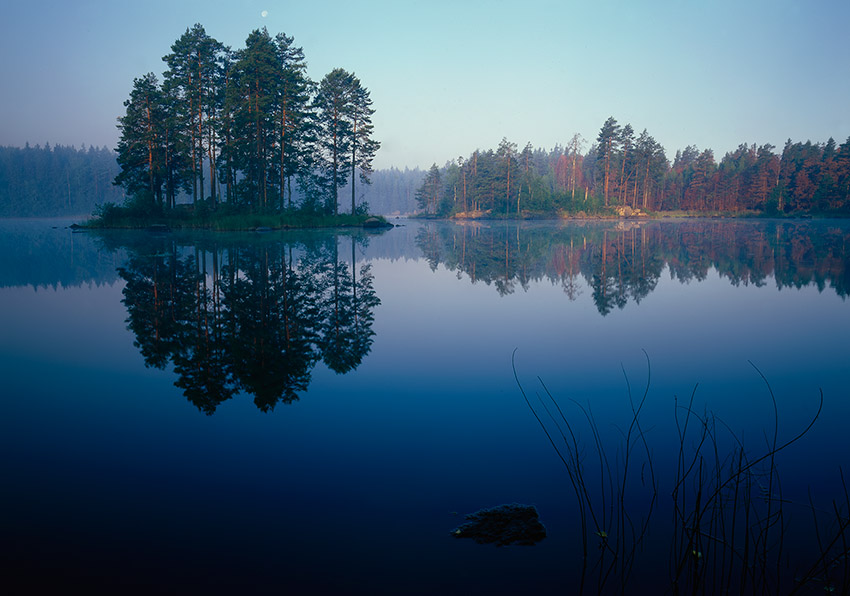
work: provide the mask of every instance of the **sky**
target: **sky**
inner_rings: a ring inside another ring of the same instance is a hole
[[[202,24],[209,35],[234,48],[241,48],[251,30],[266,27],[270,34],[287,33],[304,50],[310,77],[317,81],[338,66],[356,74],[373,98],[375,138],[383,144],[374,161],[375,168],[429,167],[483,149],[496,148],[502,139],[546,149],[567,144],[576,132],[584,137],[586,151],[609,115],[640,132],[645,129],[666,148],[668,159],[688,145],[714,150],[717,160],[742,143],[774,144],[780,152],[786,140],[824,142],[832,136],[839,144],[850,137],[850,3],[846,0],[707,0],[583,1],[502,0],[300,0],[144,0],[3,0],[0,4],[0,145],[44,144],[117,146],[117,118],[122,115],[134,78],[153,71],[160,79],[171,44],[196,22]]]

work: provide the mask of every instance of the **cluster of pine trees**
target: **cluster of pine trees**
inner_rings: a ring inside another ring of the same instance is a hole
[[[122,191],[111,184],[118,171],[114,152],[105,147],[97,148],[93,146],[79,148],[58,145],[32,146],[28,144],[24,147],[0,147],[0,217],[26,217],[80,215],[89,214],[96,205],[121,200]]]
[[[627,207],[652,211],[677,210],[724,212],[758,211],[772,214],[810,212],[841,214],[850,211],[850,139],[838,147],[832,138],[823,144],[787,142],[781,154],[775,153],[773,145],[740,145],[737,150],[727,153],[718,164],[711,149],[700,152],[694,145],[677,152],[671,165],[663,147],[645,130],[636,136],[631,125],[622,126],[611,116],[602,126],[595,141],[586,153],[582,152],[584,140],[576,134],[565,147],[559,146],[547,151],[527,145],[519,152],[516,144],[503,140],[496,150],[477,150],[468,157],[451,161],[442,168],[432,165],[415,196],[420,212],[443,217],[459,214],[488,213],[509,216],[563,213],[573,214],[603,212],[613,207]]]
[[[339,68],[329,73],[318,84],[308,78],[303,50],[283,33],[271,37],[266,29],[252,31],[242,49],[232,50],[208,35],[199,23],[178,38],[163,59],[167,66],[161,83],[153,72],[134,80],[125,115],[119,119],[118,162],[122,170],[114,182],[126,189],[137,207],[160,210],[172,208],[181,192],[191,195],[193,205],[201,201],[213,208],[223,203],[236,210],[273,211],[296,208],[337,214],[339,189],[347,183],[351,186],[351,212],[355,212],[356,178],[368,184],[372,161],[380,145],[373,137],[371,95],[355,75]],[[293,181],[297,185],[300,204],[293,204]]]

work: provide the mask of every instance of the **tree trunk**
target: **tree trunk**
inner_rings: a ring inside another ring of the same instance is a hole
[[[281,120],[280,125],[281,129],[280,138],[280,209],[283,210],[284,206],[284,194],[286,177],[285,172],[285,158],[286,122],[287,113],[285,99],[281,113]],[[284,88],[284,97],[286,94],[286,88]]]
[[[356,149],[357,121],[355,117],[354,122],[354,130],[352,140],[352,150],[351,173],[351,214],[354,215],[355,211],[355,199],[356,195],[355,186],[356,158]]]
[[[609,178],[610,155],[611,141],[609,140],[606,148],[604,162],[604,203],[605,207],[608,207],[608,200]]]

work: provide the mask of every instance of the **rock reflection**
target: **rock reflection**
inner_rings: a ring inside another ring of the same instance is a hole
[[[175,385],[181,388],[189,401],[208,415],[238,392],[252,394],[257,407],[263,411],[272,410],[278,402],[291,403],[308,389],[313,368],[320,360],[339,374],[354,370],[371,350],[373,310],[380,302],[374,291],[369,264],[356,268],[354,236],[342,241],[350,243],[350,264],[341,256],[336,235],[302,244],[277,242],[230,244],[216,242],[181,244],[169,237],[157,239],[155,247],[148,243],[130,248],[128,263],[118,271],[126,283],[122,298],[128,312],[127,322],[147,366],[163,369],[170,363],[178,377]]]
[[[512,294],[518,287],[527,290],[531,282],[545,280],[561,286],[571,302],[588,289],[599,313],[603,316],[632,302],[639,303],[655,289],[666,267],[671,277],[684,283],[705,279],[712,268],[735,285],[763,285],[772,277],[778,288],[814,285],[820,290],[830,287],[841,297],[846,297],[850,288],[850,229],[841,222],[734,221],[694,220],[688,221],[616,222],[572,222],[558,226],[516,223],[472,222],[449,226],[437,224],[424,224],[417,237],[417,244],[433,270],[442,265],[474,283],[482,282],[493,286],[500,295]]]

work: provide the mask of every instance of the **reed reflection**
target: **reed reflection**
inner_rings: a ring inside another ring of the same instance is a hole
[[[213,241],[182,246],[169,237],[131,249],[127,265],[118,270],[126,284],[122,296],[128,312],[127,322],[147,366],[163,369],[172,363],[180,387],[189,401],[205,413],[212,414],[220,404],[242,391],[253,395],[256,406],[264,412],[273,409],[278,402],[291,403],[309,388],[313,367],[320,361],[339,374],[354,370],[371,350],[373,311],[380,302],[375,293],[369,264],[357,268],[354,236],[342,241],[350,245],[350,263],[340,253],[336,235],[301,245],[280,242],[248,243],[225,245]]]
[[[814,285],[821,291],[829,287],[843,298],[850,292],[850,229],[842,223],[769,221],[765,222],[695,220],[666,222],[574,222],[560,226],[489,222],[474,222],[450,226],[435,224],[424,225],[417,236],[417,244],[432,268],[442,265],[474,283],[481,282],[492,285],[500,295],[512,294],[519,287],[527,291],[530,282],[545,280],[560,285],[570,302],[588,290],[600,314],[604,316],[616,308],[623,309],[631,302],[639,303],[655,289],[664,270],[683,283],[705,279],[712,268],[735,285],[764,285],[772,276],[778,289]]]

